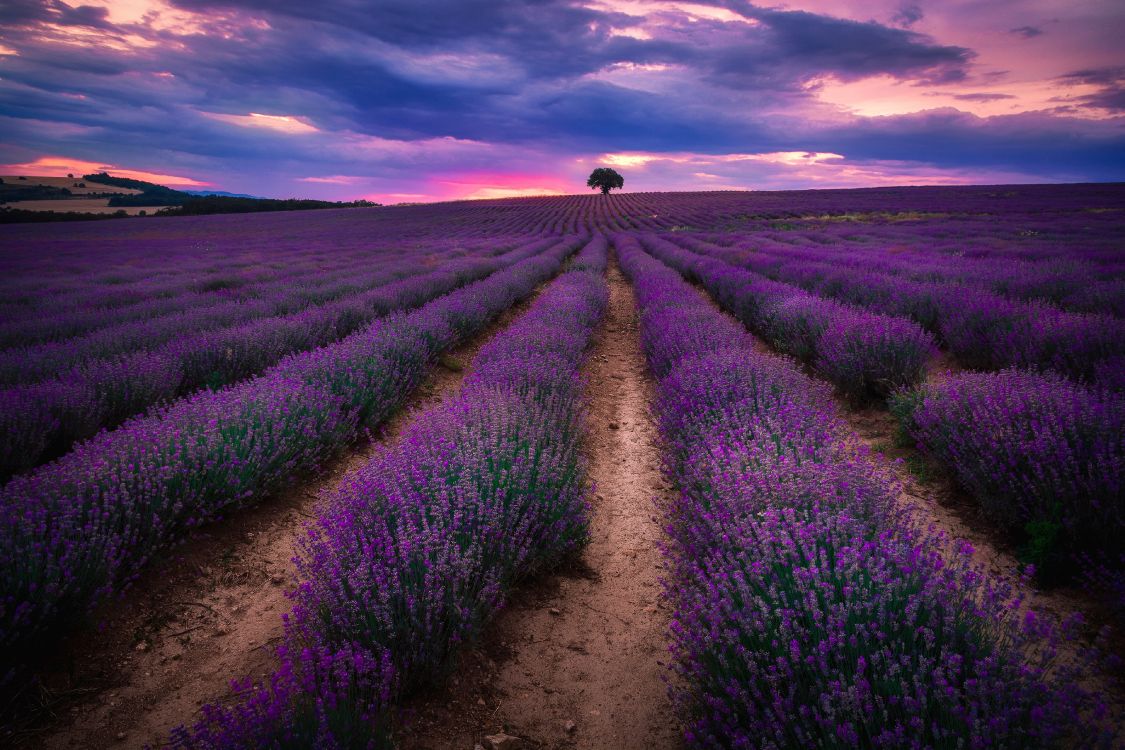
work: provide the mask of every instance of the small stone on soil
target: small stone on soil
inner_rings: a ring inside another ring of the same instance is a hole
[[[523,741],[518,737],[512,736],[505,733],[494,734],[484,737],[485,747],[491,750],[518,750],[523,747]]]
[[[576,722],[572,720],[567,720],[564,726],[565,730],[569,734],[574,734],[577,728]]]

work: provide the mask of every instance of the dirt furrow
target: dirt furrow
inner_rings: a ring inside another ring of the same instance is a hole
[[[662,597],[659,543],[662,533],[655,500],[669,490],[661,474],[657,433],[649,412],[653,388],[640,347],[636,305],[632,290],[614,262],[609,269],[610,303],[604,323],[595,336],[585,374],[589,380],[589,434],[586,451],[596,490],[591,509],[591,539],[581,558],[559,573],[522,586],[475,650],[469,652],[446,686],[408,706],[399,735],[401,748],[468,750],[491,734],[504,733],[521,739],[525,748],[663,749],[681,747],[681,733],[671,711],[665,683],[669,610]]]
[[[95,619],[102,623],[97,632],[85,632],[71,640],[58,664],[44,678],[43,713],[20,732],[20,745],[48,748],[161,746],[173,726],[193,721],[200,705],[227,697],[231,679],[268,676],[275,665],[274,647],[283,637],[282,616],[291,606],[287,595],[297,584],[293,559],[296,541],[323,498],[345,476],[398,436],[416,416],[459,389],[466,366],[489,339],[529,307],[530,299],[506,311],[485,332],[447,354],[376,437],[333,461],[322,473],[257,506],[237,512],[195,536],[144,575],[121,600],[104,607]]]

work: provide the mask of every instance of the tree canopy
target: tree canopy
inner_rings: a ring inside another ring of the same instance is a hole
[[[601,167],[594,169],[587,181],[587,186],[593,189],[600,189],[603,194],[608,194],[612,188],[623,188],[624,179],[620,174],[611,168]]]

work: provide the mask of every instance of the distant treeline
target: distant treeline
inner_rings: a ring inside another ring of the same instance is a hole
[[[129,178],[111,176],[106,172],[83,175],[84,180],[126,189],[139,190],[140,194],[115,195],[110,197],[108,205],[112,207],[163,206],[180,206],[192,198],[190,194],[153,183]]]
[[[360,200],[349,202],[335,202],[307,199],[264,199],[221,196],[188,196],[188,200],[177,207],[159,210],[156,215],[194,215],[228,213],[245,213],[279,211],[289,211],[357,207],[373,207],[379,205],[370,201]]]
[[[124,218],[129,215],[123,210],[113,213],[95,213],[71,211],[37,210],[30,210],[14,208],[5,205],[0,207],[0,224],[9,224],[66,221],[83,221],[107,219]]]
[[[63,199],[73,197],[70,189],[43,185],[23,185],[7,183],[0,183],[0,203],[16,202],[26,200],[38,200]]]
[[[174,193],[180,192],[154,183],[129,178],[117,177],[112,176],[104,172],[84,175],[83,180],[121,188],[138,190],[145,192],[150,190],[157,189]]]

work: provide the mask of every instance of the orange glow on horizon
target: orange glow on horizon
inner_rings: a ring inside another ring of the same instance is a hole
[[[191,187],[206,187],[213,184],[186,177],[117,167],[112,165],[59,156],[43,156],[34,161],[18,164],[0,164],[0,169],[6,173],[30,176],[41,176],[64,177],[70,173],[78,175],[106,171],[114,176],[146,181],[164,185]]]
[[[471,200],[562,195],[574,192],[573,185],[561,181],[554,175],[511,173],[467,173],[433,181],[438,185],[447,186],[434,196],[432,200]]]
[[[1052,80],[1008,81],[1001,84],[973,85],[958,83],[955,87],[915,86],[888,76],[877,76],[855,82],[841,82],[830,78],[818,81],[811,87],[819,101],[834,105],[854,115],[865,117],[893,116],[951,107],[981,117],[1008,115],[1036,111],[1053,110],[1083,96],[1096,94],[1100,87],[1089,84],[1064,85]],[[1089,119],[1102,119],[1112,114],[1088,108],[1077,108],[1069,115]]]
[[[555,188],[539,187],[507,188],[503,187],[484,186],[458,198],[460,200],[478,200],[523,197],[536,197],[565,195],[566,192]]]

